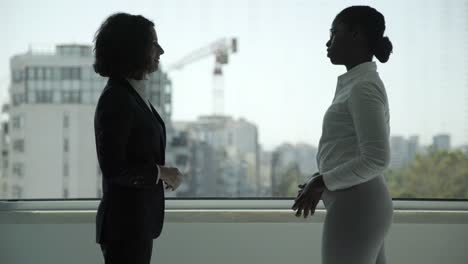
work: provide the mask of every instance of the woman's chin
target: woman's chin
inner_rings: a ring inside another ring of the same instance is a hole
[[[329,57],[330,62],[334,65],[340,65],[343,63],[341,63],[334,58],[333,57]]]
[[[151,69],[151,73],[154,72],[158,71],[159,69],[159,63],[156,63],[156,65],[155,63]]]

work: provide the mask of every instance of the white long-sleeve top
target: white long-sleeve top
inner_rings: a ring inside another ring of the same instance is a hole
[[[318,167],[326,187],[331,191],[348,188],[370,180],[382,174],[390,160],[389,137],[390,130],[388,101],[384,85],[379,76],[375,62],[366,62],[356,66],[343,75],[339,76],[335,96],[323,119],[322,135],[320,140],[317,158]]]
[[[146,90],[147,80],[143,80],[127,79],[127,80],[146,104],[152,113],[151,104],[147,95]],[[160,168],[158,164],[157,166],[157,170],[156,183],[159,183],[160,175]]]

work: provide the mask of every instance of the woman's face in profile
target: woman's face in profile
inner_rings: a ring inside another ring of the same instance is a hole
[[[332,64],[338,65],[342,65],[346,64],[348,55],[350,51],[351,37],[351,31],[347,30],[346,26],[335,19],[330,30],[330,38],[326,44],[327,50],[327,57],[329,57]]]
[[[151,30],[152,38],[152,43],[150,52],[151,60],[151,72],[154,72],[158,70],[159,62],[160,55],[164,54],[164,50],[163,49],[159,44],[156,32],[154,28]]]

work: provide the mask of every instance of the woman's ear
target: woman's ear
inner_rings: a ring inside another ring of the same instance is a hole
[[[359,29],[355,29],[351,31],[351,36],[353,40],[355,40],[359,38],[360,34]]]
[[[361,26],[357,26],[351,31],[351,35],[353,40],[357,40],[357,39],[365,37],[364,36],[363,29]]]

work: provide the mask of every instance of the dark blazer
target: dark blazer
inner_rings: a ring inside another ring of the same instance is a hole
[[[155,109],[151,105],[152,111],[130,84],[124,79],[110,78],[99,99],[95,114],[94,124],[97,155],[102,174],[103,196],[98,208],[96,220],[96,239],[97,243],[119,240],[146,239],[153,239],[159,236],[163,227],[165,200],[162,181],[156,184],[157,174],[157,165],[165,165],[165,155],[166,135],[164,122]]]

